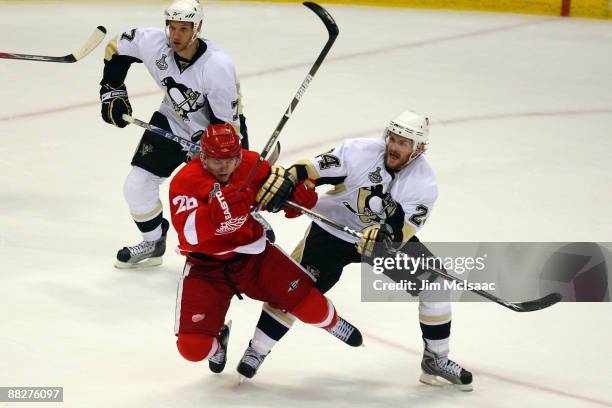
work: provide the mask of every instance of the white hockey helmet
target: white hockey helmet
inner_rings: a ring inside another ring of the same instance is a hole
[[[168,25],[168,21],[175,21],[192,22],[194,30],[192,38],[192,41],[196,39],[200,32],[201,28],[201,23],[203,19],[203,10],[199,0],[175,0],[165,9],[166,33],[169,38]]]
[[[384,138],[386,140],[390,132],[413,141],[413,151],[409,158],[407,164],[414,160],[426,151],[429,140],[429,119],[413,111],[409,110],[402,113],[392,120],[384,131]]]

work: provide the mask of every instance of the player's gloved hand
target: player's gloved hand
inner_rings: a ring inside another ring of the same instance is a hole
[[[383,252],[392,247],[393,241],[393,229],[387,224],[375,224],[365,228],[361,231],[362,237],[355,245],[358,252],[364,256],[369,257],[373,257],[379,254],[382,250]]]
[[[246,216],[250,213],[251,207],[254,201],[254,192],[250,189],[240,191],[233,186],[229,186],[223,188],[213,196],[209,208],[209,214],[210,220],[213,224],[218,225],[231,219],[234,219]]]
[[[318,195],[315,191],[315,181],[309,178],[298,184],[295,188],[291,197],[291,201],[305,208],[310,209],[316,205],[318,199]],[[302,213],[299,211],[286,207],[282,207],[286,218],[294,218],[299,217]]]
[[[100,99],[102,103],[101,110],[101,114],[104,121],[120,128],[126,127],[129,124],[123,120],[122,115],[126,114],[131,116],[132,110],[128,97],[127,90],[124,84],[117,88],[113,88],[108,84],[104,84],[100,90]]]
[[[273,165],[271,168],[270,174],[258,192],[256,198],[256,202],[263,208],[270,212],[276,212],[280,211],[284,203],[291,197],[295,184],[290,174],[281,166]]]

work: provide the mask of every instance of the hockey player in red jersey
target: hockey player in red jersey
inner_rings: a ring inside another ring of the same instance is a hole
[[[189,361],[209,360],[209,367],[214,372],[221,372],[225,365],[229,327],[223,323],[232,297],[244,294],[254,299],[267,302],[287,311],[302,321],[324,329],[351,346],[362,345],[362,337],[358,329],[338,316],[331,301],[314,287],[314,278],[275,245],[267,241],[262,226],[251,216],[251,209],[254,205],[272,212],[279,211],[286,200],[291,199],[312,207],[312,196],[303,182],[297,185],[281,166],[271,166],[266,160],[259,163],[259,154],[241,148],[240,139],[231,125],[209,125],[201,139],[202,152],[199,159],[192,160],[177,173],[170,185],[170,199],[172,223],[179,236],[179,252],[187,258],[181,279],[178,286],[175,331],[179,353]],[[253,170],[255,174],[248,186],[241,188]]]

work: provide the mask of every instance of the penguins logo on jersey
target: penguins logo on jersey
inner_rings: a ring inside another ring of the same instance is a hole
[[[365,224],[375,222],[380,222],[383,218],[388,219],[394,214],[398,207],[398,203],[394,200],[388,192],[386,193],[383,192],[383,185],[379,184],[378,185],[360,188],[358,194],[356,211],[347,201],[343,202],[344,206],[355,215],[359,216],[360,221]]]
[[[156,66],[161,70],[166,70],[168,67],[168,65],[166,61],[167,55],[163,53],[160,59],[155,61]]]
[[[178,83],[171,77],[166,77],[160,82],[166,89],[166,99],[171,105],[177,114],[179,116],[185,121],[189,121],[188,114],[196,112],[206,105],[204,103],[198,104],[197,101],[201,94],[200,92],[193,90],[182,84]]]
[[[382,218],[381,217],[384,213],[383,201],[385,197],[383,190],[383,185],[379,184],[378,185],[366,187],[362,187],[359,189],[357,201],[357,209],[355,209],[346,201],[343,202],[344,206],[350,211],[359,217],[360,221],[365,224],[375,222],[380,222]]]

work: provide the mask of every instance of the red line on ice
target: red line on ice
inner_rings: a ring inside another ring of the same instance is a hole
[[[479,370],[472,370],[475,374],[493,378],[500,381],[539,391],[546,392],[557,395],[567,397],[608,407],[612,407],[612,402],[571,393],[546,386],[524,381],[483,370],[477,369]],[[365,337],[388,347],[404,351],[416,356],[421,356],[423,351],[414,349],[378,336],[367,333],[364,333]]]

